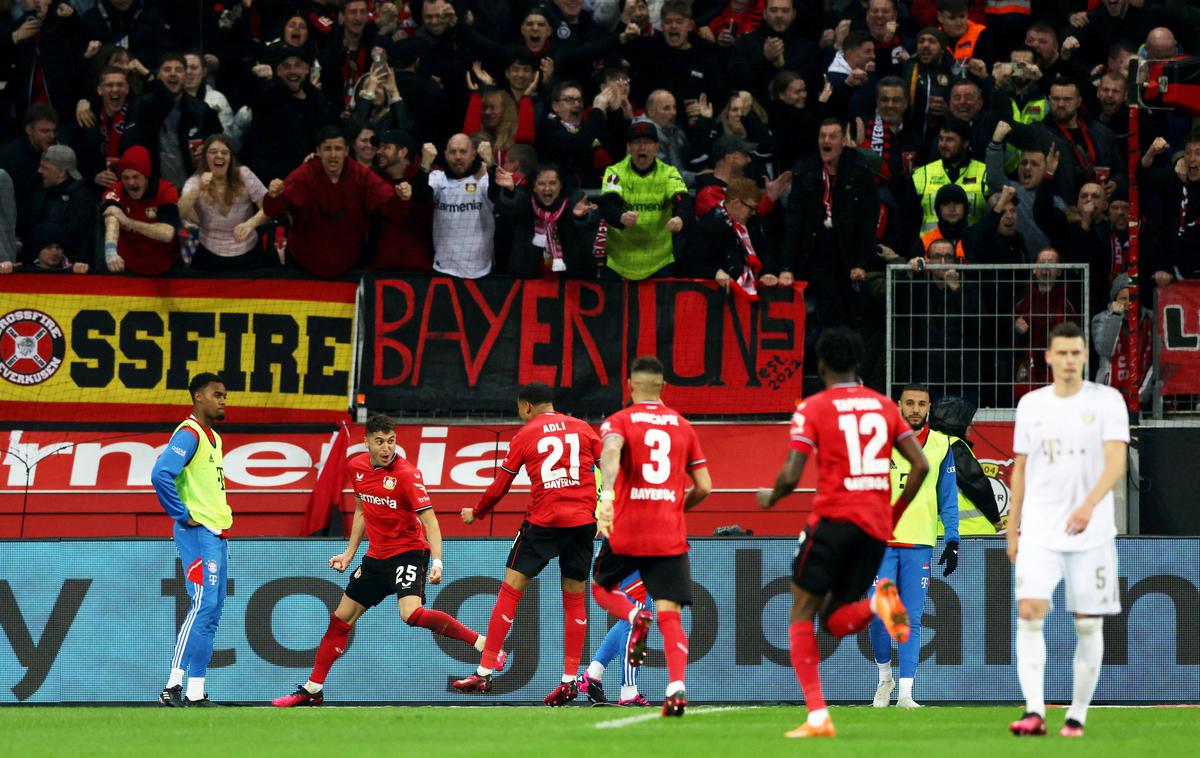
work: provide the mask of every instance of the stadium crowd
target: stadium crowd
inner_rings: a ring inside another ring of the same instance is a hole
[[[871,355],[882,353],[885,265],[908,261],[930,294],[916,308],[947,316],[979,309],[961,285],[975,263],[1086,263],[1091,297],[1058,281],[1060,269],[1042,269],[983,312],[1017,314],[1004,346],[1043,344],[1056,316],[1095,320],[1115,373],[1128,286],[1129,189],[1140,187],[1142,302],[1155,286],[1200,276],[1200,133],[1179,113],[1140,110],[1142,158],[1130,176],[1127,70],[1131,59],[1170,59],[1200,52],[1200,10],[1181,0],[413,0],[0,0],[0,129],[0,270],[169,274],[181,271],[301,270],[326,279],[365,269],[477,278],[492,275],[628,279],[675,276],[715,279],[737,295],[806,280],[819,325],[851,324],[864,334]],[[882,366],[866,366],[867,383],[880,387]],[[956,382],[926,367],[919,379]],[[958,264],[961,270],[925,269],[925,262]],[[1021,379],[1043,382],[1034,365]]]

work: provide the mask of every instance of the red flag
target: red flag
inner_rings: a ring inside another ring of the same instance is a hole
[[[346,422],[342,421],[332,435],[329,453],[321,467],[307,506],[305,519],[300,536],[310,536],[324,532],[329,528],[332,511],[335,516],[340,517],[340,507],[342,500],[342,491],[347,472],[347,451],[349,447],[349,434]]]

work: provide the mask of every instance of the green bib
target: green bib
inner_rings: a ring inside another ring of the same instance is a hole
[[[943,468],[946,456],[950,454],[951,439],[946,434],[929,430],[923,450],[931,468],[916,496],[895,527],[893,541],[915,545],[935,545],[939,521],[937,496],[938,478]],[[911,465],[898,450],[893,448],[891,474],[893,504],[903,490]]]
[[[198,438],[198,446],[195,454],[176,479],[176,485],[180,498],[188,509],[191,518],[202,525],[221,530],[230,528],[233,522],[231,510],[227,502],[225,489],[221,438],[216,432],[212,432],[216,445],[211,444],[205,430],[196,422],[189,418],[180,424],[175,431],[186,427],[195,432]]]

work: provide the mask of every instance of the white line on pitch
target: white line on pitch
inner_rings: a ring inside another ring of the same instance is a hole
[[[661,718],[661,714],[657,712],[645,713],[600,722],[594,725],[597,729],[612,728],[620,728],[634,724]],[[703,706],[686,710],[687,715],[695,716],[723,712],[755,709],[762,706],[729,706],[707,707]]]

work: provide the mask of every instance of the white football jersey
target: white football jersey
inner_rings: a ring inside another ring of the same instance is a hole
[[[490,273],[493,264],[495,223],[494,208],[487,195],[489,175],[477,179],[472,175],[457,179],[450,178],[442,170],[433,170],[429,176],[429,185],[433,194],[434,206],[432,235],[434,248],[433,268],[438,272],[466,279],[480,278]]]
[[[1085,550],[1112,539],[1116,534],[1113,493],[1107,492],[1094,511],[1087,528],[1078,535],[1067,535],[1066,524],[1069,514],[1080,505],[1097,483],[1104,468],[1104,441],[1130,442],[1128,416],[1124,399],[1115,389],[1085,381],[1080,390],[1070,397],[1056,397],[1052,384],[1021,397],[1016,413],[1013,451],[1026,456],[1024,497],[1021,516],[1021,541],[1060,551]]]

